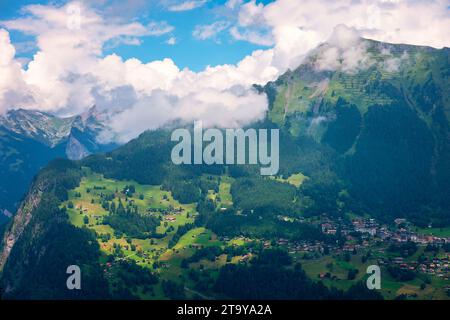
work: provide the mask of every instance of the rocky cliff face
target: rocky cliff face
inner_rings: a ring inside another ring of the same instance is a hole
[[[13,219],[13,223],[11,224],[10,228],[6,230],[2,240],[2,248],[0,254],[0,271],[2,270],[9,256],[12,249],[16,242],[20,237],[32,218],[32,214],[41,201],[41,196],[44,189],[43,181],[32,186],[29,193],[21,205]]]
[[[60,159],[51,162],[48,167],[41,171],[34,181],[29,193],[23,202],[10,227],[6,230],[0,255],[0,268],[2,268],[0,286],[3,290],[2,299],[91,299],[108,298],[108,288],[99,264],[99,247],[94,237],[89,231],[75,227],[68,222],[68,217],[64,208],[60,208],[60,203],[67,198],[67,190],[73,188],[79,184],[81,174],[77,165],[67,160]],[[67,290],[66,282],[67,278],[67,267],[74,264],[83,269],[83,290]]]
[[[68,140],[67,144],[66,145],[65,153],[68,159],[73,160],[79,160],[91,154],[84,145],[73,136],[71,135]]]

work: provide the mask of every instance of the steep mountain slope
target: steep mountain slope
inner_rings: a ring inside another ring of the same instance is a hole
[[[0,258],[0,265],[4,265],[7,259],[9,264],[22,266],[17,268],[4,270],[5,276],[12,280],[7,282],[4,287],[6,294],[13,290],[15,298],[40,299],[50,299],[75,298],[96,299],[108,297],[105,281],[97,263],[98,245],[94,242],[91,234],[85,230],[78,229],[68,224],[64,211],[59,208],[59,202],[67,198],[67,190],[79,184],[80,175],[75,165],[66,160],[55,160],[48,169],[44,169],[33,183],[31,189],[14,218],[14,222],[8,231],[3,243],[3,249]],[[85,266],[83,279],[87,282],[82,294],[78,291],[68,291],[65,285],[65,270],[60,267],[68,263]],[[26,283],[35,283],[31,287]],[[36,273],[28,272],[33,269]]]
[[[50,160],[59,157],[66,157],[70,159],[80,159],[94,152],[109,150],[115,146],[102,145],[98,144],[95,139],[102,126],[100,117],[94,109],[82,115],[69,118],[59,118],[53,115],[37,111],[20,109],[10,111],[4,116],[0,118],[0,173],[2,178],[0,182],[0,211],[7,210],[14,213],[17,204],[23,196],[33,176]]]
[[[287,129],[294,136],[309,136],[319,143],[332,147],[339,156],[341,178],[349,182],[350,191],[360,202],[366,211],[381,217],[412,216],[423,224],[428,223],[427,218],[434,214],[436,224],[448,224],[450,217],[450,170],[449,166],[450,152],[450,49],[446,48],[439,50],[426,47],[389,44],[361,39],[344,48],[327,43],[314,50],[296,70],[287,72],[277,80],[260,89],[268,94],[270,105],[269,118],[278,125]]]

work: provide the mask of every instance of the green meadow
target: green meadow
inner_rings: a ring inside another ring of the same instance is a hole
[[[147,268],[164,279],[182,283],[187,286],[185,290],[188,297],[200,294],[191,288],[195,285],[186,274],[188,270],[181,267],[182,260],[191,257],[198,248],[217,246],[223,248],[228,245],[233,246],[245,245],[246,241],[238,238],[229,239],[227,242],[219,240],[213,232],[203,227],[190,229],[177,240],[175,245],[171,246],[171,242],[179,227],[193,223],[196,215],[196,204],[181,204],[173,198],[171,192],[163,190],[160,185],[141,185],[133,181],[108,179],[85,168],[85,175],[77,188],[69,191],[69,199],[61,205],[66,207],[71,224],[81,228],[89,228],[95,232],[102,254],[100,261],[103,265],[113,257],[116,262],[122,260],[134,260],[139,266]],[[114,228],[104,222],[106,217],[111,214],[101,206],[103,197],[109,197],[116,207],[121,203],[128,203],[136,207],[139,214],[152,216],[161,221],[155,230],[155,235],[144,239],[130,237],[125,234],[119,235]],[[217,207],[225,207],[234,205],[230,191],[232,178],[225,176],[220,178],[219,192],[209,191],[211,198],[217,200]],[[210,270],[211,274],[216,274],[219,268],[227,262],[227,255],[223,255],[214,261],[203,259],[190,265],[194,269]],[[145,299],[165,299],[160,282],[153,287],[151,294],[140,288],[134,293]],[[128,186],[132,186],[136,189],[131,196],[125,192]],[[241,257],[231,257],[231,262],[239,262]]]
[[[309,178],[301,173],[296,173],[289,176],[289,177],[285,179],[282,177],[276,177],[272,178],[280,182],[287,183],[288,183],[296,187],[297,188],[299,188],[306,179],[308,179]]]
[[[111,280],[112,286],[116,286],[114,271],[109,271],[107,263],[116,264],[122,260],[131,261],[157,275],[161,280],[150,289],[139,285],[133,293],[144,299],[167,299],[162,286],[162,281],[169,280],[182,285],[187,298],[201,297],[208,298],[214,294],[207,288],[197,291],[197,280],[192,279],[192,272],[210,284],[218,274],[221,267],[228,263],[243,263],[245,256],[240,253],[224,253],[223,249],[245,247],[252,244],[262,245],[262,239],[252,239],[241,236],[220,238],[212,231],[204,227],[196,227],[194,223],[197,214],[195,203],[183,204],[174,199],[170,191],[166,191],[159,185],[141,185],[133,181],[108,179],[85,168],[80,185],[69,192],[69,199],[61,205],[66,207],[71,224],[94,231],[101,251],[100,262]],[[308,276],[315,281],[322,281],[326,286],[346,290],[358,282],[365,281],[367,277],[366,270],[369,265],[376,264],[378,258],[392,258],[396,256],[379,247],[371,248],[372,253],[369,259],[363,260],[366,250],[351,254],[337,254],[323,255],[317,252],[313,254],[292,253],[294,263],[300,263]],[[413,299],[446,299],[445,280],[434,277],[418,276],[412,281],[400,282],[394,278],[382,267],[382,294],[385,298],[393,299],[403,294]],[[134,210],[142,217],[153,217],[158,222],[153,231],[144,237],[131,237],[127,234],[119,232],[108,223],[108,217],[112,214],[110,208],[105,209],[105,198],[110,207],[113,203],[116,208],[123,205]],[[208,190],[207,194],[219,210],[233,206],[233,198],[230,191],[234,179],[227,176],[208,176],[217,182],[215,190]],[[296,173],[287,178],[275,177],[277,181],[291,184],[298,188],[308,178],[300,173]],[[220,249],[217,254],[192,259],[200,249],[215,248]],[[438,236],[446,236],[450,230],[446,229],[422,229],[421,232]],[[405,259],[407,261],[417,260],[420,255],[424,253],[424,248],[419,248],[415,254]],[[349,272],[357,273],[349,280]],[[177,233],[180,227],[183,232]]]

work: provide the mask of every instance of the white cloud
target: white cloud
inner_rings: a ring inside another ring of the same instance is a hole
[[[197,25],[194,30],[193,33],[194,38],[202,40],[213,38],[219,33],[229,27],[229,23],[225,21],[217,21],[212,24],[208,25]]]
[[[10,40],[9,34],[5,29],[0,29],[0,75],[1,73],[0,82],[0,114],[10,108],[12,108],[23,101],[26,101],[30,99],[26,85],[23,80],[21,65],[19,61],[15,60],[15,49]]]
[[[171,5],[168,8],[169,11],[179,12],[182,11],[187,11],[195,9],[203,6],[208,1],[204,0],[191,0],[189,1],[184,1],[180,3]]]
[[[147,33],[144,35],[158,36],[163,35],[170,32],[174,30],[174,27],[170,25],[166,22],[165,21],[161,22],[153,22],[155,21],[151,22],[147,25]]]
[[[247,26],[261,25],[265,23],[264,10],[264,6],[262,3],[256,4],[256,0],[252,0],[248,2],[241,5],[238,16],[239,25],[244,27]]]
[[[375,62],[370,57],[367,53],[367,42],[363,41],[356,30],[341,24],[335,27],[331,36],[327,40],[326,44],[323,45],[318,52],[317,60],[315,62],[315,67],[320,70],[339,70],[350,73],[354,73],[360,70],[367,68]]]
[[[126,142],[148,129],[154,129],[171,122],[180,120],[190,122],[201,119],[205,126],[234,127],[240,127],[251,122],[264,117],[267,103],[266,98],[252,90],[241,87],[236,87],[222,92],[211,88],[193,92],[183,96],[172,95],[167,91],[158,90],[140,100],[132,107],[120,113],[115,114],[111,119],[110,129],[103,132],[99,140],[107,142],[112,140],[120,142]]]
[[[385,51],[386,58],[384,62],[383,63],[383,68],[388,72],[397,72],[405,61],[408,61],[409,57],[408,53],[404,52],[400,57],[396,57],[392,56],[390,52],[388,50],[386,53]]]
[[[91,9],[80,3],[70,3],[62,7],[35,5],[26,6],[23,10],[26,16],[18,19],[0,22],[2,25],[11,30],[17,30],[35,36],[38,50],[26,70],[20,69],[21,75],[20,79],[26,86],[24,91],[28,93],[27,98],[22,101],[15,101],[16,105],[2,106],[2,110],[13,107],[32,108],[38,108],[42,110],[64,112],[69,114],[81,112],[86,109],[87,105],[96,103],[91,91],[98,86],[98,79],[102,77],[96,73],[100,64],[103,48],[123,43],[135,45],[140,45],[139,37],[146,36],[157,36],[169,32],[174,29],[166,23],[150,22],[147,26],[136,22],[122,24],[108,21]]]
[[[170,45],[174,45],[178,42],[177,41],[176,37],[170,37],[166,42],[166,44]]]
[[[244,1],[242,0],[229,0],[225,3],[225,7],[229,8],[230,9],[234,9],[238,7],[243,4]]]
[[[275,43],[270,35],[268,36],[259,32],[251,30],[245,30],[241,31],[236,27],[232,27],[230,30],[230,34],[232,35],[234,39],[247,41],[254,44],[266,46],[271,46]]]

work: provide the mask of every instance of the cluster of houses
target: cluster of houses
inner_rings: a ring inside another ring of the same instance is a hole
[[[353,240],[352,232],[357,232],[361,234],[362,241],[357,243],[351,241],[343,246],[342,250],[350,252],[361,248],[370,246],[370,242],[373,240],[391,243],[398,243],[413,242],[420,246],[430,245],[439,246],[450,242],[450,237],[440,237],[422,234],[413,231],[410,224],[404,219],[395,219],[392,227],[379,224],[374,218],[356,218],[351,221],[351,224],[345,223],[341,220],[335,222],[327,218],[321,225],[321,230],[323,234],[334,235],[340,230],[342,235],[346,236],[347,240]],[[425,261],[406,261],[401,257],[393,258],[391,262],[386,259],[380,259],[379,264],[384,265],[392,263],[402,269],[406,269],[437,276],[446,280],[450,280],[450,253],[445,256],[433,258]]]
[[[418,261],[414,260],[410,261],[406,261],[403,257],[396,257],[391,259],[391,262],[386,258],[379,258],[377,262],[380,265],[387,265],[392,264],[404,270],[408,270],[415,271],[426,274],[436,276],[445,280],[450,280],[450,253],[445,256],[431,258],[424,261]]]
[[[386,225],[380,225],[374,218],[356,218],[351,221],[351,224],[339,220],[335,222],[327,218],[321,225],[322,234],[335,235],[339,230],[342,235],[347,237],[348,240],[352,240],[351,232],[357,232],[361,234],[363,239],[372,238],[376,238],[383,241],[404,242],[413,242],[422,245],[432,244],[433,245],[441,245],[446,243],[450,243],[450,237],[440,237],[422,234],[412,231],[405,219],[395,219],[395,223],[396,227],[390,227]]]
[[[431,275],[435,275],[446,280],[450,280],[450,276],[449,255],[446,256],[448,257],[440,258],[434,258],[433,260],[422,263],[418,265],[417,270],[423,273],[429,274]]]
[[[335,235],[339,234],[345,237],[346,243],[342,246],[326,244],[320,241],[291,241],[281,238],[275,241],[277,245],[285,247],[290,254],[301,253],[322,253],[326,250],[334,254],[338,254],[347,252],[352,253],[356,252],[362,249],[371,247],[375,241],[389,244],[413,242],[420,246],[432,245],[433,246],[440,246],[450,242],[450,238],[440,237],[429,235],[424,235],[413,231],[411,225],[404,219],[396,219],[392,226],[381,224],[372,218],[355,218],[350,221],[345,221],[339,218],[335,221],[323,215],[321,219],[312,223],[320,227],[322,234]],[[405,261],[403,257],[390,258],[380,258],[379,265],[394,265],[400,268],[437,276],[446,280],[450,280],[450,253],[439,257],[428,258],[423,261]],[[263,243],[265,248],[269,248],[275,243],[266,239]],[[384,253],[387,247],[378,249]]]

